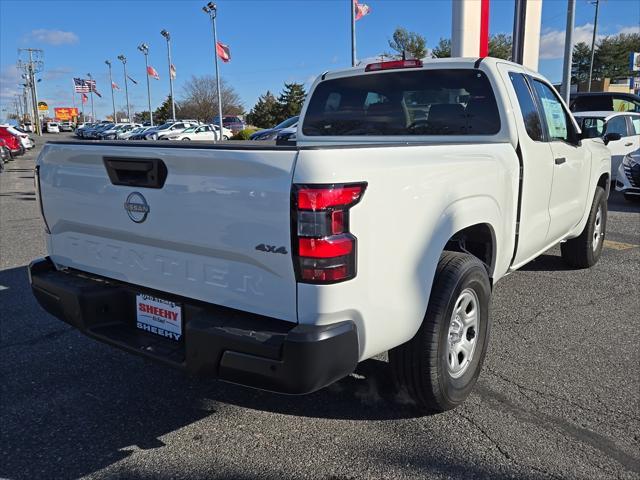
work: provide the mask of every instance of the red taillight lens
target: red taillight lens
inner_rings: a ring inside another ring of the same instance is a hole
[[[340,282],[355,277],[356,269],[356,238],[349,233],[349,209],[360,201],[366,187],[365,183],[356,184],[319,186],[313,185],[294,186],[293,196],[294,200],[293,225],[294,237],[293,244],[296,248],[295,263],[299,281],[307,283],[316,283],[323,284]]]
[[[414,68],[419,68],[423,66],[423,62],[421,60],[413,59],[407,60],[398,60],[368,64],[365,68],[365,72],[374,71],[386,70],[391,69]]]

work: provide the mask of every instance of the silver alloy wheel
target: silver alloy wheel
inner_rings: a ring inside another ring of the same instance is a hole
[[[592,244],[592,248],[594,252],[598,249],[601,239],[603,235],[602,214],[602,208],[599,204],[594,223],[594,228]]]
[[[447,342],[447,361],[449,374],[454,378],[458,378],[464,374],[468,368],[473,358],[477,342],[479,323],[479,301],[477,295],[474,290],[466,287],[460,294],[455,304],[450,323]]]

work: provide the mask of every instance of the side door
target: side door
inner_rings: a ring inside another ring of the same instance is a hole
[[[605,135],[609,133],[618,133],[622,137],[618,140],[610,141],[607,145],[611,153],[611,169],[612,177],[613,179],[625,155],[638,148],[636,145],[635,149],[632,135],[629,128],[633,126],[628,123],[628,115],[617,115],[607,120],[605,128]]]
[[[549,203],[550,226],[547,235],[547,242],[551,243],[562,238],[579,223],[585,212],[591,172],[591,155],[587,148],[583,147],[580,141],[570,113],[566,110],[558,95],[552,87],[538,78],[532,78],[532,83],[536,94],[539,107],[543,113],[543,121],[553,154],[554,161],[553,178]]]
[[[201,127],[200,127],[196,130],[197,134],[197,140],[206,141],[210,141],[215,140],[214,135],[212,131],[210,126],[206,125]]]
[[[518,149],[521,162],[521,175],[519,201],[519,219],[516,250],[513,259],[513,265],[521,264],[541,252],[546,246],[547,233],[550,224],[549,205],[554,169],[553,153],[545,134],[542,114],[536,101],[532,87],[525,73],[516,69],[513,65],[499,64],[498,68],[501,72],[512,104],[513,116],[518,132]]]

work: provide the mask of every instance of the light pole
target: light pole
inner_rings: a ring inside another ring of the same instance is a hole
[[[147,44],[143,43],[138,46],[138,50],[142,52],[145,58],[145,73],[147,85],[148,95],[148,106],[150,122],[150,125],[153,126],[153,120],[151,108],[150,89],[150,84],[148,68],[148,58],[149,48]]]
[[[588,92],[591,92],[591,86],[593,69],[594,61],[595,50],[595,46],[597,31],[597,27],[599,8],[599,0],[594,0],[596,1],[590,3],[595,3],[595,14],[593,32],[591,48],[591,56],[589,73],[588,82]]]
[[[93,96],[94,89],[95,89],[93,84],[91,81],[90,85],[91,103],[92,118],[92,122],[95,122],[94,103]],[[91,73],[87,73],[88,78],[92,81],[92,77]]]
[[[113,121],[117,124],[116,111],[115,105],[114,90],[112,76],[112,65],[110,61],[105,59],[105,63],[108,67],[109,71],[109,76],[111,88],[112,103],[113,111]]]
[[[126,100],[127,110],[128,121],[131,122],[130,106],[129,102],[128,89],[128,80],[126,68],[126,63],[127,59],[124,55],[120,54],[117,58],[122,62],[123,66],[124,73],[125,87]]]
[[[211,20],[214,40],[214,57],[215,61],[216,83],[218,103],[219,133],[219,140],[222,141],[223,137],[223,126],[222,109],[221,88],[218,63],[217,44],[217,30],[216,26],[217,8],[216,3],[210,2],[201,9],[208,14]]]
[[[172,119],[176,121],[175,105],[175,101],[173,87],[173,81],[171,69],[172,62],[171,59],[171,51],[170,34],[167,30],[163,29],[160,33],[165,38],[167,42],[168,62],[169,74],[170,90],[172,110]]]

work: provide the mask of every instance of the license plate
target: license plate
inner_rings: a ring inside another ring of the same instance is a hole
[[[144,294],[137,294],[136,299],[136,309],[137,321],[136,325],[138,329],[177,341],[181,340],[182,332],[182,309],[180,304],[159,298]]]

